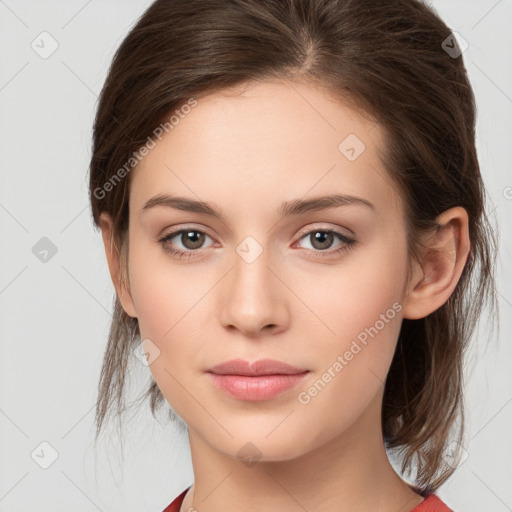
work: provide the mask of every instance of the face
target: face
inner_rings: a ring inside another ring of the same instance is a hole
[[[382,128],[312,85],[267,82],[197,98],[197,104],[164,136],[134,170],[129,203],[129,266],[130,297],[122,300],[125,311],[138,318],[141,335],[152,360],[149,369],[167,401],[197,436],[220,452],[234,457],[248,441],[258,449],[262,460],[284,460],[300,456],[370,423],[380,429],[380,409],[384,383],[399,335],[407,258],[404,208],[400,198],[378,155],[385,147]],[[253,380],[217,378],[207,371],[216,365],[237,358],[251,362],[271,358],[305,371],[302,376]],[[239,396],[217,386],[218,380],[243,390]],[[210,209],[189,208],[193,200],[207,203]],[[188,201],[150,201],[166,195]],[[285,382],[289,386],[277,392],[272,386]],[[275,394],[265,390],[268,383]]]

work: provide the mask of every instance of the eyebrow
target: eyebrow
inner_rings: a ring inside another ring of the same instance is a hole
[[[369,201],[363,198],[351,195],[333,194],[307,199],[298,199],[282,203],[279,209],[279,214],[284,217],[304,214],[347,205],[359,205],[368,207],[375,211],[375,206]],[[165,194],[160,194],[153,197],[146,202],[141,211],[141,214],[156,206],[162,206],[183,211],[198,213],[208,215],[223,221],[223,214],[212,205],[206,202],[179,196],[173,196]]]

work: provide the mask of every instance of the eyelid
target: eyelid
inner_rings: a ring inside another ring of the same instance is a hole
[[[307,253],[326,258],[333,257],[347,250],[359,241],[352,230],[338,226],[334,227],[327,227],[318,223],[314,223],[313,225],[309,225],[308,229],[303,228],[299,234],[295,237],[296,240],[291,247],[296,247],[302,239],[315,232],[328,232],[333,234],[341,242],[341,246],[336,249],[329,249],[324,251],[306,248],[300,248]],[[210,234],[207,229],[189,224],[184,226],[175,226],[169,231],[158,238],[158,242],[162,245],[169,243],[171,239],[187,231],[194,231],[199,232],[209,237],[213,240],[213,248],[218,244],[215,237]],[[173,248],[164,249],[167,251],[179,257],[187,256],[189,258],[201,258],[203,250],[209,247],[200,247],[202,248],[186,250]],[[343,228],[353,234],[349,235],[342,232]]]
[[[301,238],[305,235],[310,233],[313,231],[334,231],[339,232],[344,230],[348,232],[346,235],[348,237],[354,237],[356,236],[354,232],[348,228],[340,226],[334,225],[329,225],[326,223],[317,222],[315,223],[309,224],[304,228],[299,231],[298,237]]]
[[[306,235],[316,230],[321,231],[321,230],[328,231],[337,231],[344,230],[348,231],[348,234],[340,233],[350,238],[356,236],[354,232],[348,228],[339,226],[329,226],[324,223],[318,222],[316,223],[309,224],[300,230],[295,236],[297,241],[301,239]],[[157,236],[159,240],[178,233],[189,230],[193,231],[194,230],[201,232],[209,236],[212,240],[216,240],[216,238],[208,229],[203,226],[197,226],[193,224],[187,224],[183,226],[178,225],[171,228],[170,231],[164,231],[161,235]]]
[[[163,230],[162,234],[161,234],[156,238],[160,239],[186,231],[197,231],[203,233],[207,235],[214,240],[217,238],[207,229],[203,226],[196,226],[192,224],[181,225],[174,226],[168,230]]]

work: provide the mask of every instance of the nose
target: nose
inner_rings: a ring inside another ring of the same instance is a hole
[[[222,325],[228,329],[239,331],[248,337],[256,337],[271,333],[276,334],[288,328],[289,316],[289,311],[286,298],[287,290],[278,277],[280,271],[271,262],[265,249],[254,261],[248,262],[237,254],[234,255],[232,269],[223,281],[220,300],[221,308],[220,316]]]

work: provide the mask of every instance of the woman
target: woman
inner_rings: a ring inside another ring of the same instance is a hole
[[[454,35],[432,10],[416,0],[367,1],[333,0],[158,0],[149,7],[118,49],[100,97],[95,123],[90,174],[90,196],[94,222],[101,229],[111,276],[116,289],[114,316],[102,370],[96,415],[98,433],[116,401],[120,413],[127,365],[141,347],[154,380],[147,391],[153,412],[166,401],[171,416],[187,425],[195,480],[165,511],[295,510],[450,511],[435,493],[454,471],[463,450],[462,372],[464,351],[486,299],[495,300],[493,273],[494,235],[485,217],[485,193],[476,156],[474,98]],[[416,469],[412,484],[400,477],[389,462],[391,453],[401,458],[403,473]]]

